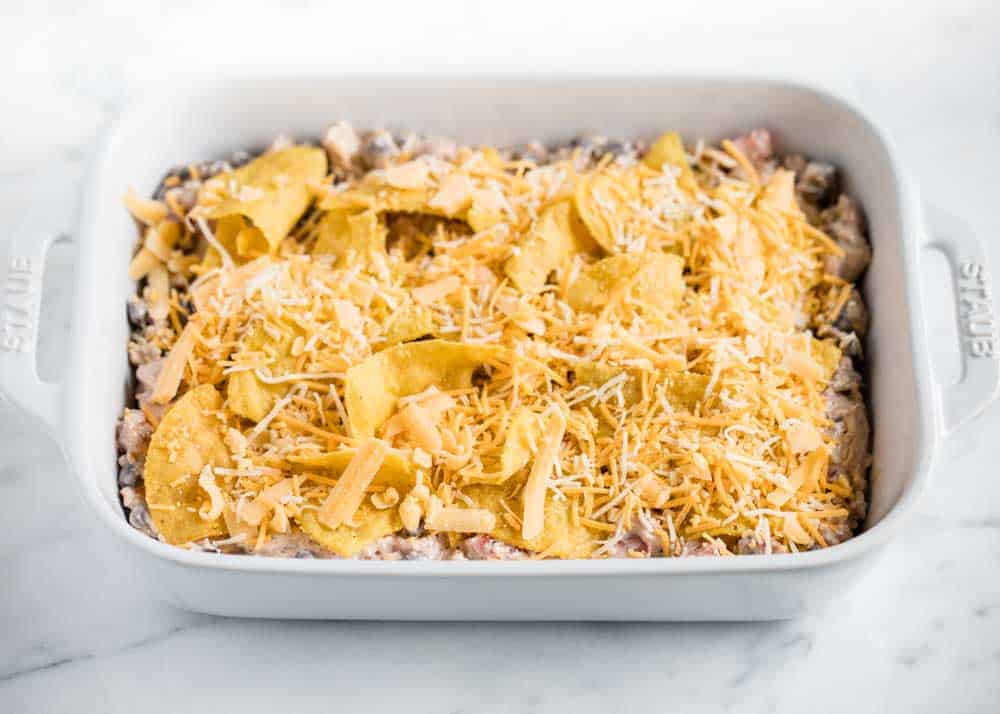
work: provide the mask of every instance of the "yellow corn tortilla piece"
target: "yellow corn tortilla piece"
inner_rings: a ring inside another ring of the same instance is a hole
[[[660,136],[653,144],[643,159],[643,164],[659,172],[666,164],[680,171],[676,182],[681,188],[691,193],[695,193],[698,188],[695,177],[686,157],[682,140],[676,132],[669,132]]]
[[[623,372],[628,374],[628,378],[621,387],[626,407],[638,403],[642,399],[640,370],[622,367],[604,362],[586,360],[582,360],[574,366],[575,377],[577,384],[585,385],[594,389],[599,388]]]
[[[621,195],[638,201],[640,193],[639,177],[635,171],[622,172],[605,170],[580,177],[575,187],[573,202],[579,216],[593,240],[609,253],[620,253],[623,247],[617,243],[614,226],[621,226],[630,215],[632,211],[627,201],[623,202]]]
[[[677,373],[666,376],[666,394],[667,400],[675,411],[682,412],[691,412],[700,404],[705,395],[705,391],[710,381],[710,376],[694,373]]]
[[[390,316],[385,325],[385,341],[376,345],[376,349],[380,351],[402,343],[409,342],[428,335],[434,334],[436,326],[431,311],[425,307],[414,302],[408,302],[402,306]]]
[[[504,221],[504,212],[497,210],[493,210],[484,207],[474,202],[467,210],[465,214],[465,220],[476,234],[487,230]]]
[[[622,393],[626,407],[634,406],[642,400],[641,381],[641,373],[639,369],[621,367],[611,363],[583,360],[574,366],[577,384],[582,384],[596,389],[622,373],[629,374],[628,379],[622,384]],[[679,412],[691,412],[700,404],[710,380],[709,376],[696,373],[677,372],[665,374],[660,377],[665,384],[665,396],[672,409]],[[589,406],[589,402],[583,401],[582,406]]]
[[[353,214],[341,211],[332,211],[326,214],[317,226],[318,238],[312,251],[314,255],[323,254],[332,254],[337,256],[336,267],[341,268],[348,267],[358,262],[367,262],[373,255],[386,253],[386,243],[387,229],[375,210],[368,210]]]
[[[398,398],[423,391],[433,385],[444,391],[470,387],[473,371],[487,360],[500,358],[505,352],[500,348],[486,345],[472,345],[442,340],[429,340],[402,344],[382,351],[354,365],[347,371],[345,381],[345,404],[353,436],[357,438],[374,436],[379,428],[394,413]]]
[[[602,259],[584,269],[576,280],[568,287],[566,298],[569,305],[578,311],[596,312],[601,309],[615,290],[629,282],[629,291],[638,299],[664,309],[668,309],[675,305],[683,295],[685,288],[683,277],[684,259],[676,255],[658,252],[643,254],[619,254]]]
[[[265,154],[244,166],[220,178],[237,184],[233,196],[210,207],[205,214],[208,218],[220,219],[232,216],[243,216],[259,231],[264,243],[251,230],[243,239],[243,248],[261,248],[264,244],[272,253],[288,234],[310,205],[313,194],[308,184],[320,181],[327,172],[327,158],[324,150],[318,147],[295,146]]]
[[[463,493],[475,503],[476,507],[488,510],[495,515],[497,526],[489,535],[516,547],[536,552],[546,551],[551,557],[568,558],[587,558],[598,546],[602,535],[582,525],[573,525],[570,512],[570,503],[566,500],[556,500],[551,493],[546,495],[543,530],[539,536],[531,539],[523,539],[520,528],[512,526],[504,517],[506,511],[501,504],[501,498],[518,517],[523,511],[523,504],[520,496],[511,496],[512,487],[495,485],[477,485],[464,488]]]
[[[222,406],[221,396],[212,385],[202,385],[186,393],[168,410],[152,436],[146,458],[144,473],[146,498],[152,519],[161,538],[174,545],[228,534],[223,518],[210,521],[202,520],[197,511],[207,497],[198,484],[198,477],[205,465],[231,467],[231,456],[223,441],[225,424],[214,415]]]
[[[528,409],[523,407],[518,409],[508,429],[501,453],[500,462],[501,472],[504,478],[508,478],[527,466],[532,456],[531,444],[539,446],[538,441],[540,433],[538,421],[534,413]]]
[[[396,509],[377,510],[366,500],[359,508],[353,519],[357,526],[352,526],[344,524],[331,529],[319,522],[316,510],[311,509],[303,511],[297,520],[300,528],[311,539],[343,558],[349,558],[355,556],[367,545],[382,537],[398,531],[402,525]]]
[[[258,380],[253,372],[238,372],[230,375],[227,385],[227,398],[230,409],[235,413],[254,422],[259,422],[268,414],[273,407],[276,398],[280,398],[282,385],[267,385]]]
[[[520,252],[508,259],[504,266],[504,271],[519,290],[526,293],[537,293],[544,287],[551,272],[566,265],[578,253],[595,251],[597,247],[577,214],[572,202],[567,200],[559,202],[543,210],[531,231],[520,247]]]
[[[392,487],[403,493],[407,492],[416,485],[416,473],[414,465],[407,459],[394,452],[388,452],[385,457],[381,466],[372,481],[372,485]],[[344,471],[356,453],[356,449],[350,448],[334,452],[312,453],[289,456],[287,460],[292,464],[307,470],[315,470],[339,477]]]
[[[507,428],[500,454],[498,459],[493,458],[487,459],[492,471],[469,477],[471,483],[491,484],[498,485],[503,483],[526,467],[530,462],[533,455],[532,444],[539,448],[540,427],[535,413],[525,407],[518,407],[514,413]]]
[[[276,399],[280,398],[289,386],[285,384],[266,384],[258,379],[252,370],[232,373],[228,378],[226,396],[230,410],[242,417],[259,423],[270,411]],[[276,375],[293,368],[294,360],[289,354],[294,335],[286,335],[277,340],[259,325],[255,325],[243,340],[244,348],[251,351],[263,351],[267,346],[278,353],[278,360],[270,366],[271,373]]]
[[[444,212],[428,205],[431,196],[426,189],[403,189],[377,183],[367,181],[344,192],[323,194],[317,203],[318,209],[338,212],[355,213],[373,209],[379,213],[391,212],[422,213],[445,216]]]

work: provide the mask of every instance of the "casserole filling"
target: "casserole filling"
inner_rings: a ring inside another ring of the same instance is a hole
[[[849,538],[865,517],[870,428],[857,370],[868,317],[856,283],[871,258],[861,212],[839,188],[834,167],[799,156],[775,157],[768,131],[756,130],[716,146],[683,144],[674,132],[647,143],[588,137],[557,146],[469,147],[448,140],[355,129],[340,122],[312,146],[280,137],[264,152],[170,171],[152,199],[125,195],[142,237],[128,272],[141,288],[128,302],[136,396],[118,426],[120,494],[131,525],[174,546],[271,556],[394,559],[595,558],[783,553],[830,546]]]

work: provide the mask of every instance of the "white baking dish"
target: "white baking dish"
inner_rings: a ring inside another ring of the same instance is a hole
[[[964,377],[944,391],[933,385],[925,337],[918,258],[932,243],[944,250],[966,290],[987,285],[984,248],[959,225],[941,234],[925,231],[925,218],[884,136],[856,110],[822,92],[785,83],[697,78],[569,80],[454,80],[297,77],[231,82],[180,91],[140,106],[123,118],[102,149],[86,185],[70,368],[59,386],[38,379],[34,352],[42,263],[51,235],[31,216],[12,239],[0,357],[1,384],[14,401],[39,417],[59,442],[84,497],[167,600],[184,608],[229,615],[304,618],[526,619],[764,619],[789,617],[819,606],[868,569],[908,514],[927,480],[939,438],[993,398],[998,380],[990,306],[962,324]],[[125,349],[128,333],[123,304],[134,288],[125,275],[136,231],[119,198],[129,184],[148,194],[169,166],[264,143],[282,130],[315,137],[327,123],[343,117],[360,126],[382,125],[452,135],[471,142],[510,143],[531,138],[558,139],[586,130],[621,136],[651,136],[667,128],[713,141],[759,125],[773,129],[781,151],[799,151],[834,162],[844,170],[850,192],[861,200],[870,221],[875,256],[864,285],[873,318],[867,349],[874,436],[871,507],[865,531],[842,546],[796,555],[604,561],[466,562],[370,562],[272,559],[189,552],[154,541],[127,526],[117,495],[114,432],[129,375]]]

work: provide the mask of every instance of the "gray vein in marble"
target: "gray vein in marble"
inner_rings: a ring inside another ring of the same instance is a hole
[[[164,631],[125,644],[119,647],[103,652],[83,652],[78,654],[64,656],[56,659],[44,660],[40,663],[20,669],[10,670],[0,670],[0,689],[6,683],[21,677],[47,672],[98,658],[114,657],[144,647],[162,642],[181,633],[196,629],[202,625],[196,624],[172,626]],[[45,646],[40,644],[41,654],[45,654]]]

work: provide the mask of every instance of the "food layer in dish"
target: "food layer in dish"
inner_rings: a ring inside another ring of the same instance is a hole
[[[775,157],[766,129],[709,146],[666,133],[650,142],[586,137],[557,146],[471,147],[447,139],[358,130],[339,122],[314,144],[279,137],[266,151],[173,170],[150,200],[128,192],[125,203],[140,227],[140,242],[128,273],[141,286],[126,308],[134,331],[128,349],[135,372],[135,403],[123,413],[119,430],[121,495],[132,525],[179,547],[272,556],[410,559],[596,558],[784,553],[826,547],[848,539],[864,519],[870,430],[859,377],[868,314],[856,283],[871,258],[861,211],[839,188],[835,167],[799,156]]]

